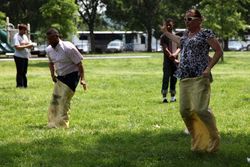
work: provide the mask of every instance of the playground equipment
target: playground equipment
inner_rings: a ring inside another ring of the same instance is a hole
[[[7,32],[3,30],[0,29],[0,47],[4,54],[5,53],[13,53],[14,51],[13,47],[8,43],[7,38],[8,38],[7,36]]]
[[[7,16],[6,21],[6,29],[0,29],[0,50],[1,52],[7,54],[5,55],[13,56],[14,54],[14,50],[13,45],[14,47],[13,39],[14,35],[20,31],[17,29],[15,29],[15,26],[9,22],[9,18]],[[29,35],[30,30],[30,26],[28,23],[28,37],[30,40],[30,35]]]

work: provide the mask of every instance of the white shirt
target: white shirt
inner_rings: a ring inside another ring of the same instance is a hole
[[[28,35],[23,34],[22,36],[18,33],[16,33],[13,38],[14,42],[14,46],[19,46],[23,44],[21,43],[28,43],[30,42],[27,36]],[[15,48],[15,53],[13,54],[17,57],[24,58],[29,58],[31,56],[30,51],[30,49],[26,48],[20,50],[16,49]]]
[[[77,71],[79,71],[77,64],[79,64],[83,58],[81,54],[77,49],[71,42],[59,40],[59,42],[55,48],[53,48],[50,44],[46,49],[46,51],[50,62],[54,63],[55,67],[56,74],[59,76],[64,76],[70,73]]]

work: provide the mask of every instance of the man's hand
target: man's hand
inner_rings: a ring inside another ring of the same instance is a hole
[[[57,80],[56,76],[51,76],[52,80],[52,81],[56,83],[57,81]]]
[[[84,91],[88,90],[87,89],[87,85],[85,80],[81,80],[80,83],[83,87]]]

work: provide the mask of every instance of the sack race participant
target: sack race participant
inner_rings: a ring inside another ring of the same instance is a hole
[[[81,54],[77,49],[72,43],[67,41],[62,41],[59,37],[59,32],[55,29],[52,28],[47,31],[47,38],[50,45],[46,48],[46,52],[48,56],[49,60],[49,66],[52,79],[54,83],[54,89],[50,105],[48,111],[48,128],[55,128],[59,127],[68,128],[69,126],[69,119],[70,103],[73,96],[76,88],[78,84],[79,80],[85,91],[87,88],[86,83],[84,77],[84,68],[82,62],[81,62],[83,58]]]
[[[185,124],[192,138],[191,141],[191,150],[199,152],[214,152],[219,149],[220,137],[219,133],[217,129],[215,119],[209,107],[210,95],[210,83],[212,79],[211,74],[211,70],[223,54],[222,49],[212,30],[203,28],[201,27],[203,19],[200,12],[196,9],[190,9],[185,14],[184,20],[187,28],[182,37],[177,36],[168,32],[165,25],[162,26],[162,30],[166,36],[177,43],[181,49],[180,54],[180,62],[175,76],[180,79],[180,113]],[[211,58],[209,55],[209,50],[210,46],[214,50],[214,54]]]

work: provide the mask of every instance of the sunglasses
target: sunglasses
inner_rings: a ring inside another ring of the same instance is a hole
[[[193,20],[196,20],[200,18],[198,17],[185,17],[184,20],[186,23],[188,21],[189,22]]]

